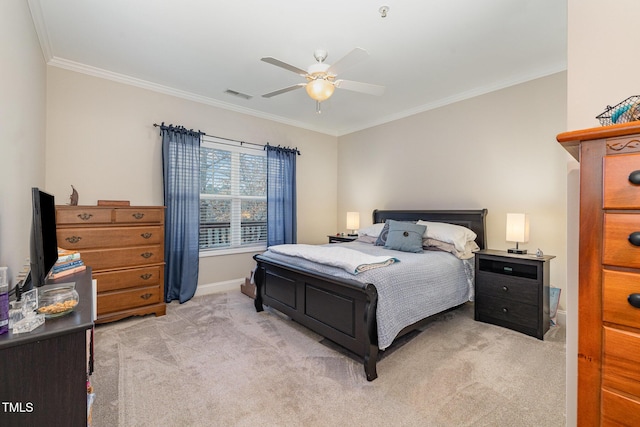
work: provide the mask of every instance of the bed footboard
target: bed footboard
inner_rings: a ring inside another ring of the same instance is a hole
[[[378,355],[376,315],[377,293],[375,286],[358,282],[354,280],[342,279],[299,268],[254,255],[257,265],[255,275],[256,291],[255,306],[257,311],[263,311],[263,304],[278,310],[302,325],[349,350],[362,358],[367,379],[371,381],[377,378],[376,364]]]

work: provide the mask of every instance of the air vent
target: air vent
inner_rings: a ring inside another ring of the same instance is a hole
[[[224,92],[226,93],[234,96],[243,98],[248,100],[252,98],[252,96],[247,94],[242,93],[234,90],[228,89]]]

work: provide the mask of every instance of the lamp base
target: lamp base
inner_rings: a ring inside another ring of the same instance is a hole
[[[348,233],[347,236],[350,237],[355,237],[359,236],[357,233],[353,234],[352,233]]]
[[[510,249],[508,249],[508,253],[519,254],[527,254],[527,250],[526,249],[512,248]]]

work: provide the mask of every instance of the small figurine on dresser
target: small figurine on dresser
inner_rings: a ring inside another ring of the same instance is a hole
[[[79,195],[77,191],[73,185],[71,185],[72,191],[71,195],[70,196],[70,201],[69,205],[73,206],[77,206],[78,205]]]

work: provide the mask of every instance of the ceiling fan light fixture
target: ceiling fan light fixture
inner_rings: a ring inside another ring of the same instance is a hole
[[[324,101],[331,97],[335,89],[334,84],[327,80],[323,78],[319,78],[311,80],[307,83],[306,88],[307,94],[313,99],[319,102]]]

